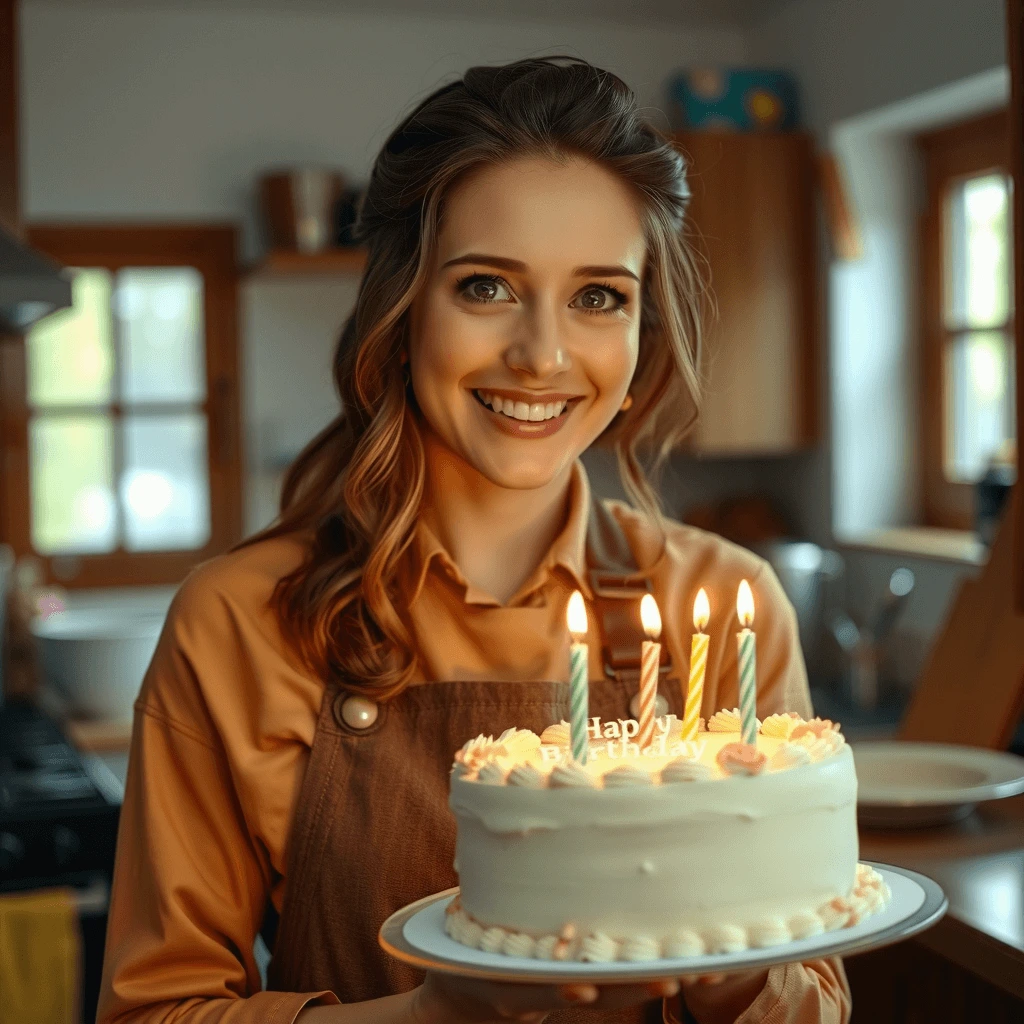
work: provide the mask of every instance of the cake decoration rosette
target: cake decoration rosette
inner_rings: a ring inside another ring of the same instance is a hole
[[[707,727],[708,732],[741,732],[742,722],[740,711],[737,707],[732,709],[723,709],[717,712],[708,720]],[[760,720],[756,720],[758,730],[762,724]]]
[[[721,749],[716,756],[716,761],[723,770],[731,775],[743,774],[748,775],[757,775],[762,771],[767,761],[766,756],[753,745],[740,742],[728,744]]]

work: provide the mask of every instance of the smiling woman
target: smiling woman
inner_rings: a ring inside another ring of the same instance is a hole
[[[356,228],[369,254],[354,312],[343,327],[333,369],[342,409],[290,468],[273,528],[192,573],[177,596],[137,703],[107,944],[107,981],[97,1022],[214,1021],[359,1024],[476,1024],[505,1019],[634,1024],[690,1011],[703,1024],[766,1019],[835,1024],[849,1016],[848,991],[839,961],[825,960],[737,974],[717,985],[690,985],[684,1011],[661,1004],[681,989],[677,978],[617,986],[498,984],[421,973],[387,956],[377,942],[378,928],[398,908],[454,884],[455,828],[448,804],[451,757],[470,737],[516,727],[540,732],[564,716],[568,703],[566,606],[583,598],[592,637],[575,663],[593,714],[626,719],[636,689],[643,633],[624,605],[650,589],[663,613],[664,666],[685,664],[693,594],[704,584],[716,609],[745,577],[758,594],[758,714],[812,714],[794,614],[770,568],[750,553],[663,517],[639,455],[664,456],[696,418],[703,290],[683,224],[689,193],[682,157],[644,118],[630,89],[616,76],[575,58],[551,57],[477,68],[429,96],[402,121],[377,157]],[[705,681],[702,713],[736,705],[736,644],[727,642],[728,616],[717,615]],[[598,440],[614,447],[632,505],[593,497],[580,455]],[[272,953],[263,992],[250,954],[259,922]],[[680,703],[674,684],[659,699]]]

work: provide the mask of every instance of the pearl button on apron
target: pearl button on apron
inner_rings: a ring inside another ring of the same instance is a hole
[[[378,705],[364,697],[354,695],[346,698],[342,703],[341,714],[344,721],[351,728],[359,730],[368,728],[373,725],[378,716]]]
[[[655,716],[658,717],[664,716],[668,710],[668,703],[666,698],[660,693],[656,695],[655,706]],[[640,696],[638,691],[632,698],[629,705],[631,714],[638,720],[640,715],[640,706],[639,702]]]

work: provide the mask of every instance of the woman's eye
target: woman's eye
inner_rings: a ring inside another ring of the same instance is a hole
[[[582,303],[581,307],[585,312],[602,313],[615,313],[625,305],[627,298],[624,294],[615,289],[605,286],[593,286],[583,290],[578,299]]]
[[[472,275],[459,281],[458,286],[459,292],[471,300],[480,303],[487,303],[509,301],[507,285],[498,278],[484,275]],[[501,292],[505,292],[504,297]]]

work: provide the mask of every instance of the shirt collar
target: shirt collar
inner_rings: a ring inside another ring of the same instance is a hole
[[[591,494],[589,479],[582,463],[578,458],[573,465],[569,487],[569,509],[566,523],[535,570],[512,599],[510,605],[542,586],[557,568],[566,571],[574,586],[581,590],[588,599],[592,598],[586,563],[586,544]],[[472,585],[464,576],[443,544],[420,516],[417,521],[407,555],[408,605],[412,605],[419,596],[429,571],[441,571],[465,588],[466,604],[500,606],[492,596]]]

